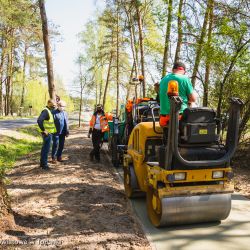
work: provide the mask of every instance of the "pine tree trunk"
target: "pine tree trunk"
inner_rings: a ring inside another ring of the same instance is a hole
[[[193,87],[195,87],[196,79],[202,54],[202,50],[204,43],[204,39],[206,34],[208,21],[210,5],[211,0],[210,0],[207,5],[206,11],[205,14],[202,28],[199,40],[198,41],[197,49],[196,54],[195,62],[193,71],[191,79]]]
[[[136,3],[135,6],[136,6],[137,18],[139,34],[140,53],[141,57],[141,72],[144,78],[142,82],[142,94],[144,98],[146,95],[146,86],[145,81],[146,83],[145,73],[144,56],[144,43],[142,27],[142,23],[141,14],[140,12],[138,3]]]
[[[102,88],[103,84],[102,73],[101,75],[101,79],[99,87],[99,98],[98,103],[100,104],[101,103],[102,93]],[[103,73],[103,70],[102,71]]]
[[[5,54],[5,50],[4,39],[2,36],[1,49],[2,47],[0,62],[0,116],[2,116],[4,112],[2,111],[4,111],[3,106],[4,102],[3,104],[3,69]]]
[[[132,17],[131,12],[127,11],[127,9],[125,9],[127,16],[129,25],[130,37],[130,42],[131,48],[133,59],[133,71],[135,71],[135,77],[139,76],[138,75],[138,54],[136,50],[135,41],[134,26],[132,22]]]
[[[27,44],[25,44],[24,53],[23,70],[23,85],[22,89],[21,100],[20,107],[24,107],[24,98],[25,86],[26,72],[25,74],[26,70],[27,56],[28,47]]]
[[[50,98],[55,100],[56,98],[56,94],[54,82],[53,67],[52,59],[52,55],[49,38],[48,25],[45,7],[45,3],[44,0],[39,0],[40,13],[41,17],[43,34],[43,38],[45,51],[45,55],[47,64],[47,69],[48,83],[48,87]]]
[[[98,103],[98,85],[96,77],[95,80],[95,107]]]
[[[11,48],[9,52],[7,57],[8,61],[7,68],[7,75],[5,83],[6,83],[6,115],[9,115],[11,110],[11,102],[12,86],[12,82],[13,64],[13,48],[11,45]]]
[[[208,99],[209,83],[210,71],[211,67],[210,52],[212,50],[211,45],[212,39],[212,35],[213,17],[214,17],[213,15],[214,1],[212,0],[210,0],[209,5],[209,19],[208,36],[208,42],[207,40],[208,48],[208,54],[206,60],[205,78],[204,87],[203,104],[204,107],[207,107],[208,105]]]
[[[183,0],[181,0],[179,1],[178,16],[178,37],[176,50],[174,62],[180,61],[180,55],[182,40],[183,35],[182,32],[182,14],[183,4]]]
[[[80,73],[79,71],[80,77],[80,98],[79,113],[79,128],[81,125],[81,117],[82,109],[83,93],[83,88],[84,90],[83,82],[83,78],[81,65],[81,61],[79,61],[79,67]]]
[[[166,74],[166,71],[168,63],[169,46],[170,42],[171,25],[172,23],[172,0],[169,0],[168,5],[168,16],[166,30],[165,42],[164,51],[163,61],[162,76],[163,78]]]
[[[130,82],[128,83],[132,82],[134,72],[135,66],[135,62],[133,62],[133,63],[130,75],[129,81]],[[130,98],[129,97],[131,89],[131,85],[129,84],[128,84],[127,88],[126,101]]]
[[[119,1],[117,1],[117,22],[116,39],[116,78],[117,86],[116,107],[116,117],[118,117],[119,111],[119,83],[120,79],[119,72],[119,55],[120,57],[119,52],[119,34],[120,36],[119,31]]]
[[[113,58],[113,51],[111,51],[110,54],[108,69],[106,81],[105,86],[103,98],[103,107],[105,111],[106,98],[107,96],[108,87],[110,79],[110,75],[111,69]]]

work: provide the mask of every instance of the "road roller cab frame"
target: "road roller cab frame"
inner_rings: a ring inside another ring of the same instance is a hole
[[[232,170],[229,164],[237,146],[240,114],[240,110],[243,104],[241,100],[237,98],[230,98],[230,111],[226,144],[224,145],[219,142],[219,136],[215,134],[216,128],[219,124],[215,117],[215,112],[207,108],[189,108],[184,111],[181,119],[179,122],[179,113],[182,103],[181,97],[175,96],[170,98],[170,102],[171,106],[167,140],[167,145],[163,147],[163,132],[158,122],[143,122],[137,125],[132,132],[128,144],[128,149],[123,158],[124,174],[124,184],[127,197],[132,198],[142,193],[146,193],[147,201],[147,209],[149,218],[154,226],[158,227],[163,226],[183,224],[190,224],[202,222],[217,221],[225,219],[229,215],[231,208],[231,194],[233,190],[232,180],[233,176]]]
[[[127,108],[121,109],[123,113],[120,113],[119,117],[113,117],[112,123],[109,123],[110,127],[109,138],[109,147],[113,166],[118,168],[123,161],[123,154],[126,149],[130,135],[134,127],[139,123],[145,121],[154,121],[159,119],[158,110],[154,109],[153,113],[151,106],[158,103],[151,98],[134,98],[133,101],[127,101],[132,103],[132,107],[131,110],[127,110]],[[152,117],[152,113],[154,116],[154,118]],[[123,106],[125,105],[120,105]]]

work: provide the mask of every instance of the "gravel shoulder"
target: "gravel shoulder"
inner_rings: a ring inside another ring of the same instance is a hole
[[[47,172],[43,172],[38,166],[39,153],[32,154],[17,163],[16,166],[8,175],[10,183],[7,187],[12,203],[12,207],[14,216],[14,223],[13,227],[0,234],[1,243],[0,248],[7,249],[108,249],[151,249],[150,245],[147,240],[137,220],[134,216],[123,190],[123,186],[120,182],[116,172],[110,165],[104,153],[102,156],[102,163],[98,164],[89,161],[89,153],[91,149],[91,141],[87,137],[87,127],[85,130],[81,129],[74,129],[66,142],[65,151],[65,162],[59,164],[51,165],[51,171]]]

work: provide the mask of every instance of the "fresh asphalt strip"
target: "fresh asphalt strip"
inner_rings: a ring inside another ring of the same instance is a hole
[[[135,212],[137,220],[140,224],[152,248],[152,249],[163,250],[177,250],[181,249],[200,250],[200,249],[205,250],[217,249],[224,250],[248,250],[250,243],[250,200],[238,194],[232,194],[232,208],[229,216],[227,219],[220,222],[207,223],[203,223],[191,225],[176,226],[161,228],[155,228],[149,220],[147,214],[145,198],[128,199],[130,205]],[[111,157],[108,152],[108,148],[106,144],[103,144],[103,150],[112,167]],[[123,169],[121,168],[116,168],[117,174],[122,184],[123,182]]]

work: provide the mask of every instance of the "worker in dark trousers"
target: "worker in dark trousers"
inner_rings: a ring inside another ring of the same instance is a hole
[[[66,102],[62,100],[59,100],[57,106],[58,104],[58,108],[52,112],[54,117],[55,125],[57,129],[57,133],[53,134],[52,141],[53,139],[52,154],[52,163],[55,164],[57,160],[59,162],[63,162],[62,155],[64,147],[65,139],[65,137],[68,137],[69,133],[69,124],[67,112],[65,110],[66,106]]]
[[[104,112],[102,105],[98,104],[96,107],[96,111],[94,112],[90,121],[90,125],[89,134],[92,134],[92,137],[93,149],[90,153],[90,160],[93,161],[95,156],[96,161],[99,162],[100,162],[100,147],[103,137],[104,133],[107,131],[109,131],[108,120]]]
[[[44,170],[49,170],[48,161],[48,156],[52,139],[53,134],[57,132],[56,127],[54,122],[54,118],[52,112],[56,106],[56,102],[52,99],[47,102],[47,106],[43,110],[38,118],[37,122],[39,127],[39,131],[41,132],[43,143],[41,151],[40,162],[40,167]]]

